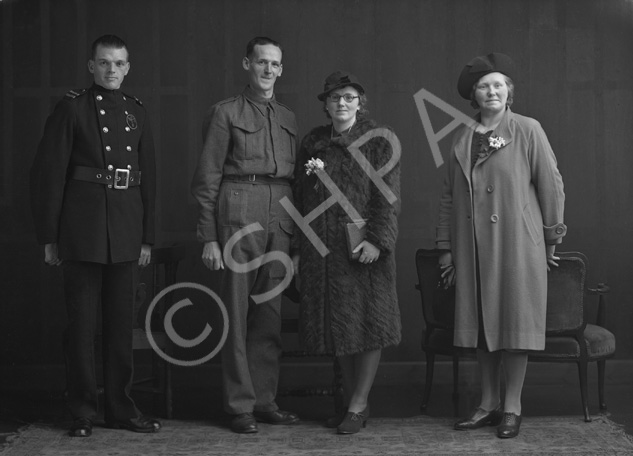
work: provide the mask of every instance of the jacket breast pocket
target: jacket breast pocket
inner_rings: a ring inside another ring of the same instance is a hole
[[[296,157],[297,139],[297,131],[295,126],[283,122],[279,124],[281,128],[282,141],[284,146],[280,152],[284,154],[288,154],[288,157],[283,157],[287,159],[290,158],[288,161],[294,163],[294,157]]]
[[[232,131],[232,136],[234,144],[233,151],[234,158],[238,160],[248,160],[256,158],[257,154],[260,154],[264,151],[266,143],[266,130],[264,122],[248,122],[240,123],[236,122],[233,126]]]

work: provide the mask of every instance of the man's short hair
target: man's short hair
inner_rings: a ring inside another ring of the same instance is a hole
[[[276,41],[272,39],[267,37],[260,36],[256,37],[249,41],[246,48],[246,57],[250,58],[253,52],[256,45],[265,45],[270,44],[275,46],[279,48],[283,57],[283,49],[280,44]]]
[[[130,57],[130,53],[128,48],[125,42],[119,37],[115,35],[103,35],[95,40],[92,45],[91,54],[91,59],[94,60],[98,46],[101,45],[102,47],[113,48],[118,49],[125,48],[128,54],[128,62]]]

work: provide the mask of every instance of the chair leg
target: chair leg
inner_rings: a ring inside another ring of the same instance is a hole
[[[588,405],[587,382],[587,360],[582,360],[578,362],[578,366],[580,386],[581,398],[583,410],[584,412],[585,422],[591,422],[591,418],[589,412]]]
[[[599,400],[600,413],[606,413],[607,408],[604,396],[605,376],[606,364],[606,360],[597,360],[598,372],[598,378]]]
[[[342,371],[338,359],[334,356],[333,365],[334,376],[333,381],[333,395],[334,399],[335,413],[338,414],[343,412],[345,407],[344,400],[344,394],[342,378]]]
[[[453,389],[452,398],[454,410],[454,416],[459,416],[459,358],[456,354],[453,357]]]
[[[164,369],[164,383],[165,392],[164,390],[165,401],[166,419],[172,419],[172,380],[171,363],[165,360]]]
[[[431,390],[434,373],[434,366],[435,354],[430,350],[426,352],[426,373],[425,386],[422,401],[420,407],[421,412],[425,412],[427,408],[430,397]]]

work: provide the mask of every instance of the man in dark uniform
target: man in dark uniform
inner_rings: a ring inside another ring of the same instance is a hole
[[[253,296],[264,294],[280,284],[288,272],[281,261],[272,261],[243,273],[231,270],[232,264],[252,264],[271,252],[288,253],[294,223],[279,202],[284,196],[293,201],[289,183],[294,171],[297,129],[295,117],[290,109],[276,101],[273,90],[276,79],[282,74],[282,49],[278,43],[266,37],[257,37],[249,42],[242,64],[249,75],[249,84],[241,94],[212,106],[203,125],[204,144],[192,185],[192,192],[199,204],[198,240],[204,243],[202,261],[211,270],[223,270],[219,293],[229,313],[229,333],[222,352],[224,409],[233,416],[230,429],[241,434],[258,432],[256,420],[274,424],[289,424],[300,421],[296,414],[279,410],[275,402],[281,353],[280,314],[281,297],[277,296],[258,304],[253,300]],[[231,260],[223,258],[222,249],[230,238],[243,228],[258,222],[263,229],[242,237],[231,252]]]
[[[45,262],[50,265],[63,265],[64,287],[67,305],[68,323],[66,346],[68,405],[74,420],[69,435],[79,437],[90,436],[98,405],[94,353],[94,344],[97,307],[102,306],[105,407],[104,414],[106,426],[140,432],[156,432],[161,428],[158,421],[141,415],[130,396],[133,373],[132,351],[133,307],[139,267],[149,264],[154,236],[155,163],[153,139],[146,112],[139,100],[123,93],[119,89],[130,68],[128,46],[117,36],[105,35],[94,41],[88,68],[95,78],[91,88],[68,92],[48,119],[31,171],[31,198],[38,242],[44,246]]]

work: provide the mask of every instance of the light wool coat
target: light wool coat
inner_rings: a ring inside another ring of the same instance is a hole
[[[437,231],[437,248],[451,250],[456,271],[456,311],[454,345],[464,347],[476,347],[478,338],[477,280],[476,273],[478,260],[485,336],[489,350],[510,349],[543,350],[545,342],[547,279],[546,244],[559,244],[566,233],[566,227],[563,222],[564,197],[563,184],[552,149],[542,128],[536,120],[516,114],[509,109],[493,134],[506,140],[505,145],[477,162],[471,172],[471,149],[473,130],[466,126],[455,134],[447,167],[447,174],[440,203],[440,213]]]

